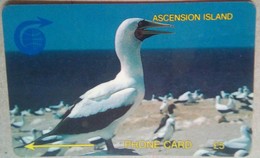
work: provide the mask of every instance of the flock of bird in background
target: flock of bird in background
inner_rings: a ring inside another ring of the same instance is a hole
[[[199,89],[192,92],[186,92],[177,98],[173,103],[168,103],[174,99],[172,92],[162,97],[157,98],[162,101],[160,108],[160,112],[163,116],[158,127],[154,132],[155,136],[152,140],[157,140],[163,142],[172,140],[175,129],[175,121],[174,110],[177,104],[181,104],[184,105],[196,103],[200,100],[205,98],[202,92],[201,94]],[[246,110],[253,111],[253,92],[251,92],[247,86],[243,86],[236,91],[232,93],[228,93],[224,91],[220,91],[220,95],[217,95],[215,99],[215,106],[216,110],[220,113],[221,117],[218,121],[218,123],[227,122],[226,115],[230,113],[238,113],[239,111],[236,105],[236,101],[242,103],[239,110]],[[230,140],[224,142],[225,150],[215,150],[212,145],[209,145],[203,149],[198,150],[193,156],[210,156],[214,155],[221,156],[238,156],[240,157],[247,156],[250,150],[251,146],[251,129],[245,125],[241,125],[241,137]],[[55,119],[62,119],[63,114],[70,108],[69,104],[65,105],[62,100],[58,105],[52,105],[32,112],[30,109],[26,110],[20,111],[17,104],[10,112],[11,118],[11,126],[19,129],[25,125],[24,117],[32,115],[41,116],[47,113],[52,113]],[[53,129],[51,128],[43,130],[31,129],[31,135],[22,137],[21,136],[14,139],[24,145],[29,143],[36,139],[38,134],[43,135],[51,131]],[[47,137],[44,141],[49,142],[53,142],[54,139],[56,141],[51,144],[64,144],[62,136],[55,135]],[[61,149],[57,147],[49,148],[47,152],[43,156],[49,156],[57,154]],[[16,121],[14,116],[18,115],[22,116],[20,121]],[[221,103],[221,99],[228,99],[228,103],[226,104]],[[152,95],[151,101],[157,101],[155,95]],[[98,145],[93,149],[102,149]],[[74,141],[69,143],[75,143]],[[89,140],[90,142],[93,140]]]
[[[153,139],[156,140],[163,141],[167,141],[171,140],[175,130],[175,121],[173,109],[176,108],[176,104],[182,103],[183,105],[195,103],[204,98],[203,93],[200,93],[199,90],[195,90],[193,93],[189,91],[184,93],[180,96],[174,102],[169,104],[170,100],[174,99],[174,98],[171,92],[163,97],[158,97],[162,102],[160,109],[160,113],[165,115],[160,122],[159,127],[153,132],[158,135]],[[250,151],[252,142],[251,139],[252,129],[245,125],[242,125],[240,130],[241,134],[241,137],[226,141],[224,141],[224,149],[215,149],[212,142],[206,144],[209,144],[204,147],[206,149],[201,149],[195,152],[193,156],[227,156],[244,157],[248,155]],[[246,85],[242,87],[238,88],[238,90],[232,93],[228,93],[222,90],[219,95],[215,96],[215,106],[216,110],[220,113],[221,117],[218,121],[218,123],[229,122],[226,118],[226,115],[230,113],[238,113],[239,111],[236,106],[236,101],[242,103],[239,109],[244,110],[253,111],[253,91],[252,93]],[[221,103],[221,99],[228,99],[228,103],[226,104]],[[155,95],[152,95],[151,101],[156,101]]]

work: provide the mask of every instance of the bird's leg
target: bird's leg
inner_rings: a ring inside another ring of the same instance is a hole
[[[105,143],[107,147],[107,152],[109,153],[113,153],[115,150],[114,146],[112,142],[112,139],[107,139],[109,140],[105,140]]]

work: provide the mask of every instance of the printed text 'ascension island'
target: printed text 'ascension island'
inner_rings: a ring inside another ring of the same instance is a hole
[[[179,21],[183,22],[188,21],[198,21],[203,20],[207,21],[228,20],[232,20],[234,16],[232,13],[220,13],[214,14],[210,13],[206,13],[204,14],[158,14],[153,16],[153,21],[162,22],[170,22]]]

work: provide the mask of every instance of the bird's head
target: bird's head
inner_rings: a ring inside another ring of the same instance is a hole
[[[241,133],[244,134],[250,134],[251,136],[252,132],[252,128],[249,127],[245,125],[242,125],[240,128]]]
[[[140,41],[142,41],[145,39],[154,35],[163,34],[167,34],[171,33],[171,32],[155,30],[151,30],[151,28],[158,28],[167,27],[171,27],[173,26],[169,24],[165,24],[151,21],[138,18],[129,18],[131,19],[126,19],[126,20],[122,22],[117,31],[120,35],[121,36],[132,38],[134,38]]]

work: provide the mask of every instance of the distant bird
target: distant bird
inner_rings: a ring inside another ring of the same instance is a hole
[[[167,95],[163,95],[165,96],[159,96],[158,98],[162,101],[167,100],[168,96],[167,98]]]
[[[48,150],[41,156],[57,156],[58,154],[61,150],[61,148],[59,147],[50,147],[52,148],[48,148]],[[56,144],[59,145],[65,143],[62,141],[58,141],[50,144],[54,145]]]
[[[185,103],[183,104],[190,103],[195,103],[196,101],[193,97],[193,93],[192,93],[189,91],[186,92],[180,96],[178,98],[176,101],[174,101],[175,104],[180,103]]]
[[[253,100],[254,96],[254,93],[253,92],[251,93],[247,96],[249,98],[247,99]]]
[[[155,94],[153,94],[151,100],[152,101],[159,101],[155,98]]]
[[[54,128],[50,127],[46,129],[40,131],[42,136],[43,135],[44,135],[50,132],[52,132],[50,131]]]
[[[27,109],[29,110],[25,110],[21,111],[21,115],[28,116],[32,115],[31,114],[31,109]]]
[[[44,109],[42,108],[41,108],[38,110],[33,112],[35,115],[40,116],[44,115],[45,113]]]
[[[31,143],[31,142],[37,138],[37,135],[36,135],[38,131],[36,129],[32,129],[31,131],[31,135],[29,136],[21,136],[23,137],[20,136],[14,139],[17,141],[18,141],[24,145]]]
[[[226,92],[223,90],[220,92],[221,97],[227,99],[225,98],[229,98],[230,94]]]
[[[246,87],[247,88],[243,88],[243,90],[241,94],[234,96],[234,99],[239,100],[237,101],[244,102],[242,101],[249,99],[247,98],[250,93],[250,90]]]
[[[11,110],[10,111],[10,115],[13,116],[17,115],[19,113],[19,109],[18,105],[14,105],[16,106]]]
[[[238,90],[230,94],[233,96],[234,96],[234,97],[239,95],[243,93],[243,89],[242,88],[238,88]]]
[[[198,92],[201,90],[198,89],[196,90],[192,93],[192,97],[195,101],[199,100],[203,98],[203,94]]]
[[[111,139],[115,136],[115,130],[119,124],[121,122],[128,116],[130,111],[140,104],[144,96],[144,86],[143,71],[140,53],[141,44],[143,40],[153,35],[162,34],[168,34],[169,32],[154,30],[148,30],[149,28],[158,27],[169,27],[172,25],[158,23],[137,18],[132,18],[124,21],[119,27],[116,33],[115,46],[117,55],[121,65],[121,70],[115,79],[101,84],[88,91],[80,97],[79,102],[75,103],[65,114],[64,119],[50,132],[42,136],[34,141],[35,144],[42,144],[42,140],[47,137],[54,135],[61,135],[66,137],[86,133],[85,139],[87,139],[98,136],[104,139],[106,144],[108,153],[115,153],[119,150],[115,149]]]
[[[161,105],[160,108],[160,113],[162,114],[167,113],[168,109],[168,100],[166,99],[164,100],[163,100]]]
[[[201,156],[205,157],[214,156],[214,155],[216,152],[215,151],[211,151],[204,149],[200,149],[196,151],[193,155],[193,157],[201,157]]]
[[[176,105],[173,104],[169,105],[168,110],[168,114],[166,115],[162,118],[158,128],[154,131],[154,133],[155,135],[157,132],[157,136],[153,139],[155,140],[162,141],[166,141],[167,139],[167,141],[171,140],[172,136],[173,138],[173,134],[175,131],[175,119],[174,115],[173,110],[175,106]]]
[[[215,107],[218,112],[221,113],[222,117],[223,120],[226,121],[225,114],[230,113],[237,113],[238,111],[236,110],[236,106],[234,101],[232,97],[229,97],[229,100],[227,105],[221,104],[220,101],[221,100],[220,96],[216,96],[216,100]]]
[[[25,115],[21,115],[21,120],[19,121],[14,122],[16,121],[12,121],[11,126],[17,128],[22,128],[20,127],[24,126],[25,123],[24,116]]]
[[[170,100],[174,99],[173,94],[172,93],[168,93],[168,97],[167,95],[168,98],[166,99]]]
[[[240,150],[244,150],[244,151],[249,152],[251,148],[252,142],[251,136],[252,132],[252,129],[245,125],[243,125],[240,127],[241,137],[233,139],[226,141],[224,141],[224,149],[215,149],[212,147],[208,147],[211,148],[213,150],[218,152],[218,154],[228,154],[230,156],[234,156],[234,154]],[[241,152],[243,151],[239,151]]]
[[[52,112],[52,110],[50,108],[46,107],[44,108],[45,112]]]
[[[63,106],[64,108],[64,102],[63,101],[59,101],[61,102],[57,105],[52,105],[48,107],[53,110],[58,110],[62,108]]]

